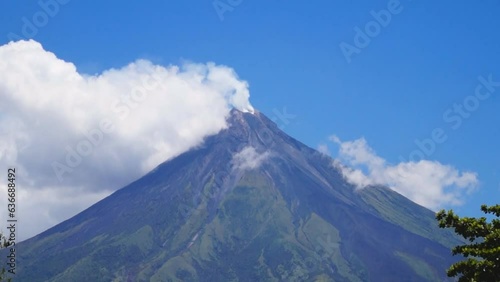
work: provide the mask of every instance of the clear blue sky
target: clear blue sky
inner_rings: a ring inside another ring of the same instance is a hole
[[[185,60],[200,62],[212,61],[233,67],[240,77],[250,83],[252,105],[270,117],[275,117],[274,108],[297,116],[287,124],[277,119],[286,132],[312,147],[325,142],[332,133],[346,141],[364,137],[377,154],[393,163],[400,162],[399,156],[405,157],[418,148],[413,141],[429,138],[435,128],[443,129],[448,139],[425,158],[452,165],[459,169],[477,172],[481,185],[479,190],[470,196],[465,205],[457,210],[467,215],[478,215],[479,204],[500,202],[500,154],[498,148],[500,136],[500,87],[477,105],[470,104],[462,118],[453,106],[474,95],[481,76],[500,82],[500,2],[494,0],[476,1],[401,1],[397,3],[390,1],[276,1],[224,0],[216,2],[219,9],[230,8],[220,16],[212,1],[66,1],[45,19],[39,12],[43,11],[37,1],[21,1],[5,0],[0,5],[0,45],[9,42],[9,34],[14,33],[24,38],[31,37],[62,59],[75,63],[79,71],[92,74],[113,67],[120,67],[138,58],[146,58],[158,64],[177,64]],[[370,41],[347,60],[339,46],[343,42],[355,46],[356,26],[363,30],[375,19],[371,12],[386,9],[393,4],[391,19],[372,34]],[[23,32],[23,17],[35,25],[37,31]],[[450,109],[446,118],[442,117]]]

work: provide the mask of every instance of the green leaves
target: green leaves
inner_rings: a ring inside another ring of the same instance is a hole
[[[465,217],[461,218],[451,210],[447,211],[443,210],[439,211],[436,215],[440,228],[454,228],[455,232],[472,243],[454,247],[452,250],[453,255],[462,255],[467,259],[459,262],[452,265],[447,272],[449,277],[460,276],[459,282],[468,281],[500,281],[500,221],[498,217],[500,217],[500,205],[490,206],[482,205],[481,210],[486,214],[491,214],[497,217],[488,222],[486,217],[474,218]]]
[[[9,244],[4,235],[0,233],[0,249],[1,249],[5,248],[9,246]],[[0,281],[12,281],[11,280],[10,278],[6,280],[5,280],[5,276],[6,270],[3,266],[0,271]]]

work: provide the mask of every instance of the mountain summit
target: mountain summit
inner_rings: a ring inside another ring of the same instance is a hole
[[[385,187],[374,186],[359,190],[346,182],[341,174],[332,164],[332,159],[306,146],[282,132],[276,125],[260,112],[247,113],[232,110],[228,118],[228,128],[206,139],[202,145],[160,165],[149,173],[70,219],[18,245],[19,267],[16,281],[295,281],[446,281],[445,270],[455,261],[451,256],[450,246],[460,243],[451,233],[438,228],[433,213]]]

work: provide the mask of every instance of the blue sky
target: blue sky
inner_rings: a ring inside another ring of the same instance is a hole
[[[487,98],[474,100],[475,90],[480,83],[479,76],[500,82],[500,38],[498,34],[500,1],[442,1],[435,3],[420,1],[252,1],[245,0],[199,1],[40,1],[57,3],[57,8],[45,18],[40,13],[44,8],[35,1],[2,1],[0,12],[0,45],[5,45],[14,34],[26,39],[34,39],[59,58],[74,63],[80,73],[93,74],[112,68],[120,68],[137,59],[143,58],[160,65],[181,64],[187,61],[202,63],[211,61],[233,68],[241,79],[249,81],[252,106],[275,120],[287,133],[312,147],[325,143],[335,158],[338,146],[327,139],[333,134],[344,140],[364,139],[376,154],[391,164],[399,163],[418,148],[414,141],[431,138],[433,130],[440,129],[447,139],[426,155],[425,159],[451,165],[459,170],[477,172],[480,188],[468,196],[465,205],[453,208],[465,215],[480,215],[479,204],[496,204],[500,196],[500,154],[497,148],[500,138],[500,87],[496,86]],[[367,46],[355,47],[356,27],[364,31],[381,11],[390,11],[390,19],[371,32]],[[359,51],[347,57],[339,46],[347,43]],[[462,117],[453,105],[471,102]],[[276,113],[284,110],[295,117],[288,120],[280,119]],[[37,29],[23,32],[23,17]]]

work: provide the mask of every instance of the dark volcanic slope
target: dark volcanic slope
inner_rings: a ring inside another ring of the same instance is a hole
[[[273,122],[260,113],[250,114],[233,110],[229,119],[230,127],[207,139],[203,145],[164,163],[148,174],[74,217],[19,245],[18,281],[445,281],[445,270],[452,262],[450,247],[458,242],[452,234],[438,229],[432,212],[383,187],[371,187],[356,192],[331,165],[331,160],[283,133]],[[252,167],[260,156],[264,156],[260,166]]]

